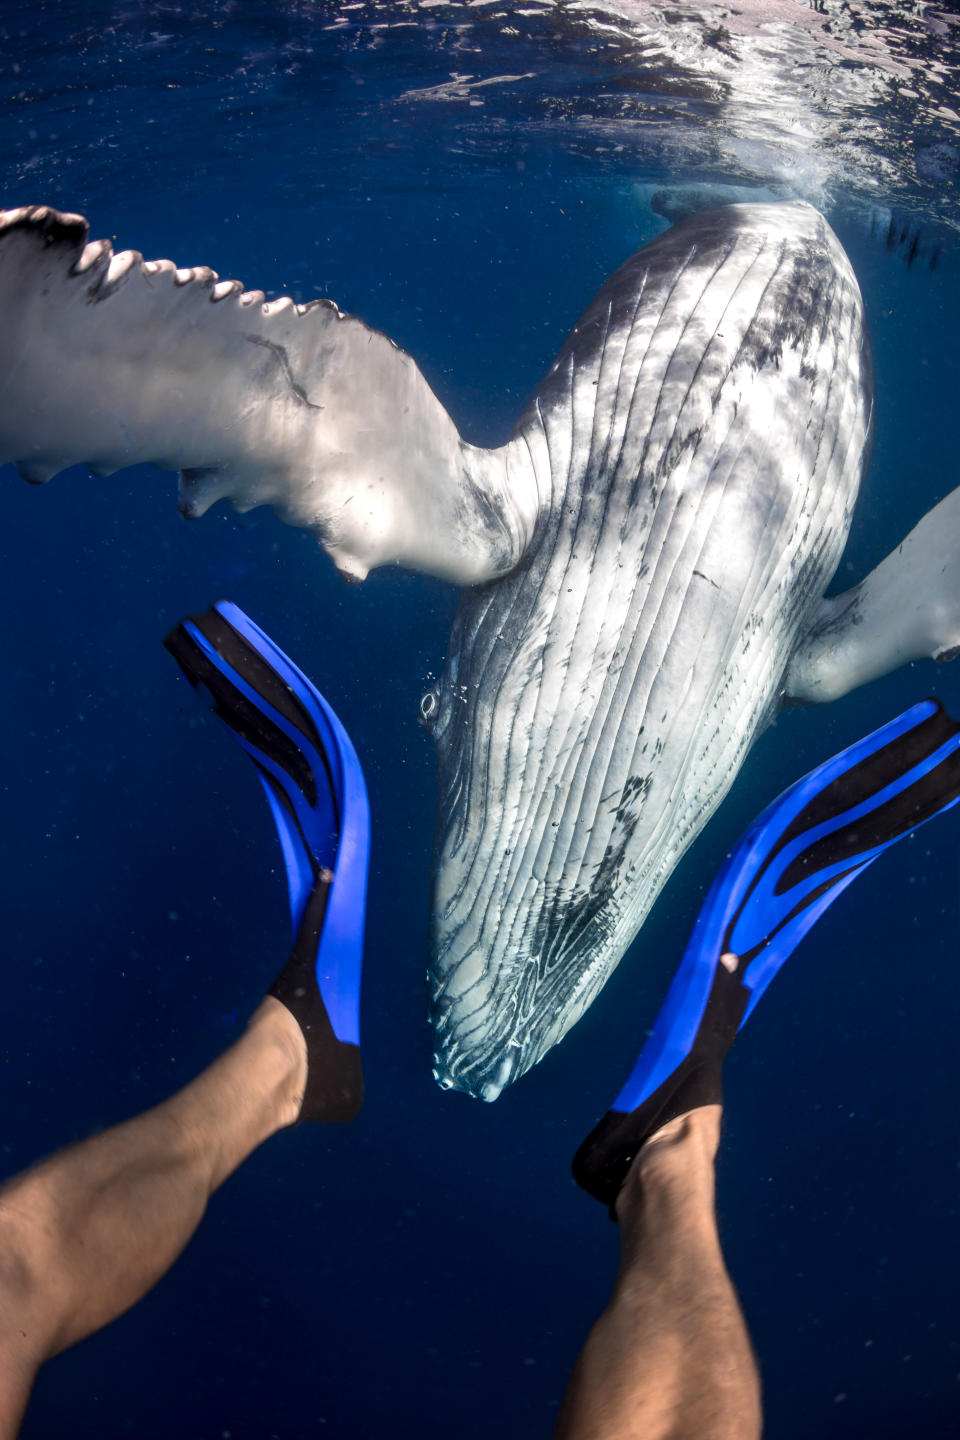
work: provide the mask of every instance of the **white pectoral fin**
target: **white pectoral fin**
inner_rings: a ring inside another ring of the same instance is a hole
[[[270,503],[288,523],[311,528],[343,573],[360,580],[374,566],[395,562],[464,584],[485,581],[512,568],[523,553],[539,511],[535,476],[514,446],[491,452],[467,445],[412,359],[387,338],[323,300],[301,307],[286,297],[271,302],[204,267],[180,270],[170,261],[145,262],[137,251],[114,254],[108,241],[87,242],[87,222],[42,206],[0,212],[0,463],[12,461],[27,479],[42,482],[71,464],[84,462],[101,475],[141,462],[180,471],[180,508],[195,516],[223,497],[242,510]]]
[[[932,509],[893,551],[855,588],[824,601],[815,622],[792,656],[784,682],[785,696],[801,702],[818,703],[829,701],[916,658],[930,658],[945,663],[960,654],[960,492],[958,488]]]

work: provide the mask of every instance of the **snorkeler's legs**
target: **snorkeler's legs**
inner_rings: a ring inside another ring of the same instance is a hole
[[[268,996],[258,1008],[241,1038],[185,1089],[146,1113],[57,1153],[0,1187],[0,1440],[13,1440],[38,1368],[46,1360],[109,1322],[139,1300],[175,1261],[196,1229],[211,1194],[264,1139],[298,1119],[307,1076],[307,1051],[302,1030],[282,1003]]]
[[[722,1107],[710,1104],[675,1118],[655,1133],[638,1152],[615,1202],[621,1233],[621,1263],[610,1302],[586,1340],[562,1403],[554,1440],[757,1440],[761,1430],[760,1380],[742,1313],[722,1257],[714,1212],[715,1162]]]

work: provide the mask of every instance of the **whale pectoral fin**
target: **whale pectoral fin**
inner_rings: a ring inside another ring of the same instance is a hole
[[[960,487],[929,511],[898,547],[859,584],[845,593],[825,600],[809,632],[802,639],[789,664],[784,684],[786,698],[814,704],[829,701],[914,659],[929,658],[945,663],[960,654]]]
[[[311,529],[343,572],[359,580],[375,565],[398,563],[464,584],[483,581],[510,570],[523,553],[538,511],[535,477],[516,452],[480,450],[466,444],[412,359],[385,337],[325,300],[301,306],[286,297],[271,302],[204,267],[180,270],[170,261],[145,262],[137,251],[114,254],[108,241],[87,242],[86,220],[41,206],[0,211],[0,464],[11,460],[28,480],[42,482],[71,464],[85,462],[99,475],[141,462],[181,471],[180,508],[194,516],[222,497],[244,511],[267,502],[289,523]]]

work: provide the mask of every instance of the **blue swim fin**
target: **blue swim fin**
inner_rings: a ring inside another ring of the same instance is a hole
[[[889,846],[960,799],[960,728],[937,702],[927,699],[809,773],[777,798],[750,827],[724,862],[701,910],[675,978],[629,1078],[610,1109],[579,1148],[572,1164],[576,1183],[611,1206],[635,1154],[647,1138],[669,1120],[696,1107],[721,1101],[720,1074],[724,1055],[778,970],[831,901]],[[733,969],[721,962],[721,955],[738,957]]]
[[[362,770],[349,737],[330,706],[293,662],[236,605],[222,600],[203,615],[187,618],[164,641],[192,685],[207,692],[215,713],[255,763],[277,829],[286,871],[294,944],[289,960],[269,991],[292,1011],[308,1042],[309,1075],[300,1119],[341,1120],[352,1118],[363,1100],[359,1049],[359,1003],[369,846],[369,809]]]

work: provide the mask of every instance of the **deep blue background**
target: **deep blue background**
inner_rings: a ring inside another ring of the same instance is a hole
[[[761,738],[728,800],[680,869],[603,997],[558,1050],[491,1108],[433,1087],[422,984],[434,797],[430,743],[415,723],[419,696],[441,664],[456,594],[440,583],[389,571],[346,589],[309,538],[265,514],[178,519],[171,477],[143,470],[98,481],[77,470],[36,491],[2,470],[0,673],[5,676],[0,857],[6,925],[0,1034],[3,1173],[163,1098],[230,1042],[285,953],[285,898],[266,810],[248,764],[195,706],[160,641],[181,616],[228,593],[297,658],[341,713],[367,769],[375,825],[363,1019],[368,1104],[348,1131],[300,1130],[273,1139],[223,1188],[183,1259],[140,1307],[42,1373],[24,1434],[300,1440],[300,1436],[546,1436],[577,1348],[608,1293],[616,1261],[616,1230],[568,1178],[569,1156],[618,1088],[653,1013],[714,866],[751,815],[800,772],[929,692],[960,713],[960,677],[930,664],[912,666],[823,711],[789,711]],[[400,104],[402,91],[447,80],[449,63],[432,64],[428,31],[374,51],[323,27],[334,6],[266,8],[63,5],[22,8],[0,2],[0,204],[43,202],[88,214],[94,235],[303,299],[326,293],[410,349],[471,440],[500,440],[597,284],[657,227],[634,185],[661,176],[629,154],[591,166],[545,131],[473,137],[465,107]],[[904,844],[840,900],[772,989],[728,1066],[728,1109],[718,1191],[723,1237],[764,1372],[769,1439],[957,1434],[960,1364],[957,1270],[959,821],[953,815]],[[956,481],[959,298],[955,257],[909,270],[851,219],[836,221],[862,282],[875,346],[878,420],[873,458],[839,581],[852,584]]]

